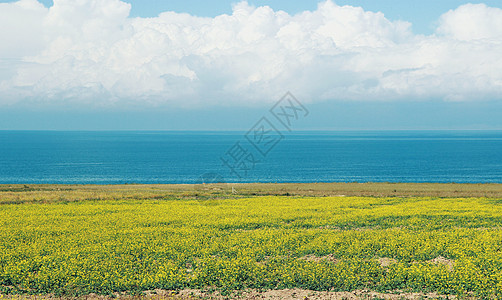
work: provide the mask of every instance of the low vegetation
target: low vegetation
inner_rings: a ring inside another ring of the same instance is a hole
[[[448,185],[378,184],[234,185],[234,192],[228,184],[192,186],[156,186],[134,185],[112,186],[56,186],[0,185],[0,294],[29,294],[86,295],[90,293],[107,294],[118,292],[140,293],[146,290],[215,289],[223,293],[245,289],[268,290],[291,288],[319,291],[350,291],[354,290],[428,292],[480,298],[502,297],[502,212],[501,187],[497,185]]]

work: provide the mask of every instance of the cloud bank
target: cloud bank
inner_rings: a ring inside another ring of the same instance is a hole
[[[206,18],[167,11],[154,18],[129,18],[130,4],[116,0],[54,0],[54,5],[48,9],[35,0],[23,0],[0,5],[0,106],[22,105],[102,107],[197,107],[213,105],[262,105],[277,100],[287,89],[306,101],[345,100],[370,101],[408,101],[412,100],[465,101],[502,100],[502,10],[481,4],[467,4],[442,14],[434,35],[413,35],[409,22],[387,20],[382,13],[366,11],[359,7],[339,6],[330,0],[319,3],[317,10],[292,15],[266,7],[253,7],[244,2],[234,5],[232,14]]]

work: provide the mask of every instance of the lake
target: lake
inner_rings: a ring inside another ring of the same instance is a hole
[[[446,182],[469,183],[502,183],[502,131],[301,131],[277,135],[240,132],[150,131],[88,131],[84,132],[62,131],[0,131],[0,183],[11,184],[59,183],[66,184],[180,183],[193,183],[217,181],[234,182]]]

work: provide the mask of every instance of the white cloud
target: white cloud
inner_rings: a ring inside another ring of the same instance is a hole
[[[446,36],[459,40],[468,41],[484,39],[496,40],[500,41],[502,38],[502,9],[488,7],[484,4],[466,4],[455,10],[451,10],[440,17],[440,25],[437,31]]]
[[[5,59],[20,56],[35,54],[43,47],[43,42],[42,29],[41,25],[48,11],[43,5],[34,0],[24,0],[12,4],[4,3],[0,3],[0,58]]]
[[[440,19],[436,33],[430,36],[414,35],[408,22],[387,20],[382,13],[369,12],[357,7],[339,6],[329,0],[321,3],[316,10],[293,15],[266,7],[251,7],[245,1],[235,5],[232,14],[206,18],[171,12],[161,13],[157,18],[129,18],[130,5],[118,0],[55,0],[53,8],[47,9],[35,0],[23,0],[0,6],[0,105],[15,104],[136,107],[147,106],[252,105],[273,101],[288,89],[306,101],[331,100],[379,100],[440,99],[458,101],[491,99],[502,100],[502,9],[468,4],[445,13]]]

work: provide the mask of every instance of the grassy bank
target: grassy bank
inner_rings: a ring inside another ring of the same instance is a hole
[[[172,185],[138,185],[134,184],[122,185],[0,185],[0,203],[47,202],[94,200],[132,199],[152,200],[159,199],[211,199],[235,197],[266,196],[311,196],[315,197],[338,196],[403,197],[502,197],[502,184],[458,184],[452,183],[448,184],[430,183],[280,183],[276,184],[264,183],[248,183],[246,184],[214,184],[184,185],[180,184]]]

